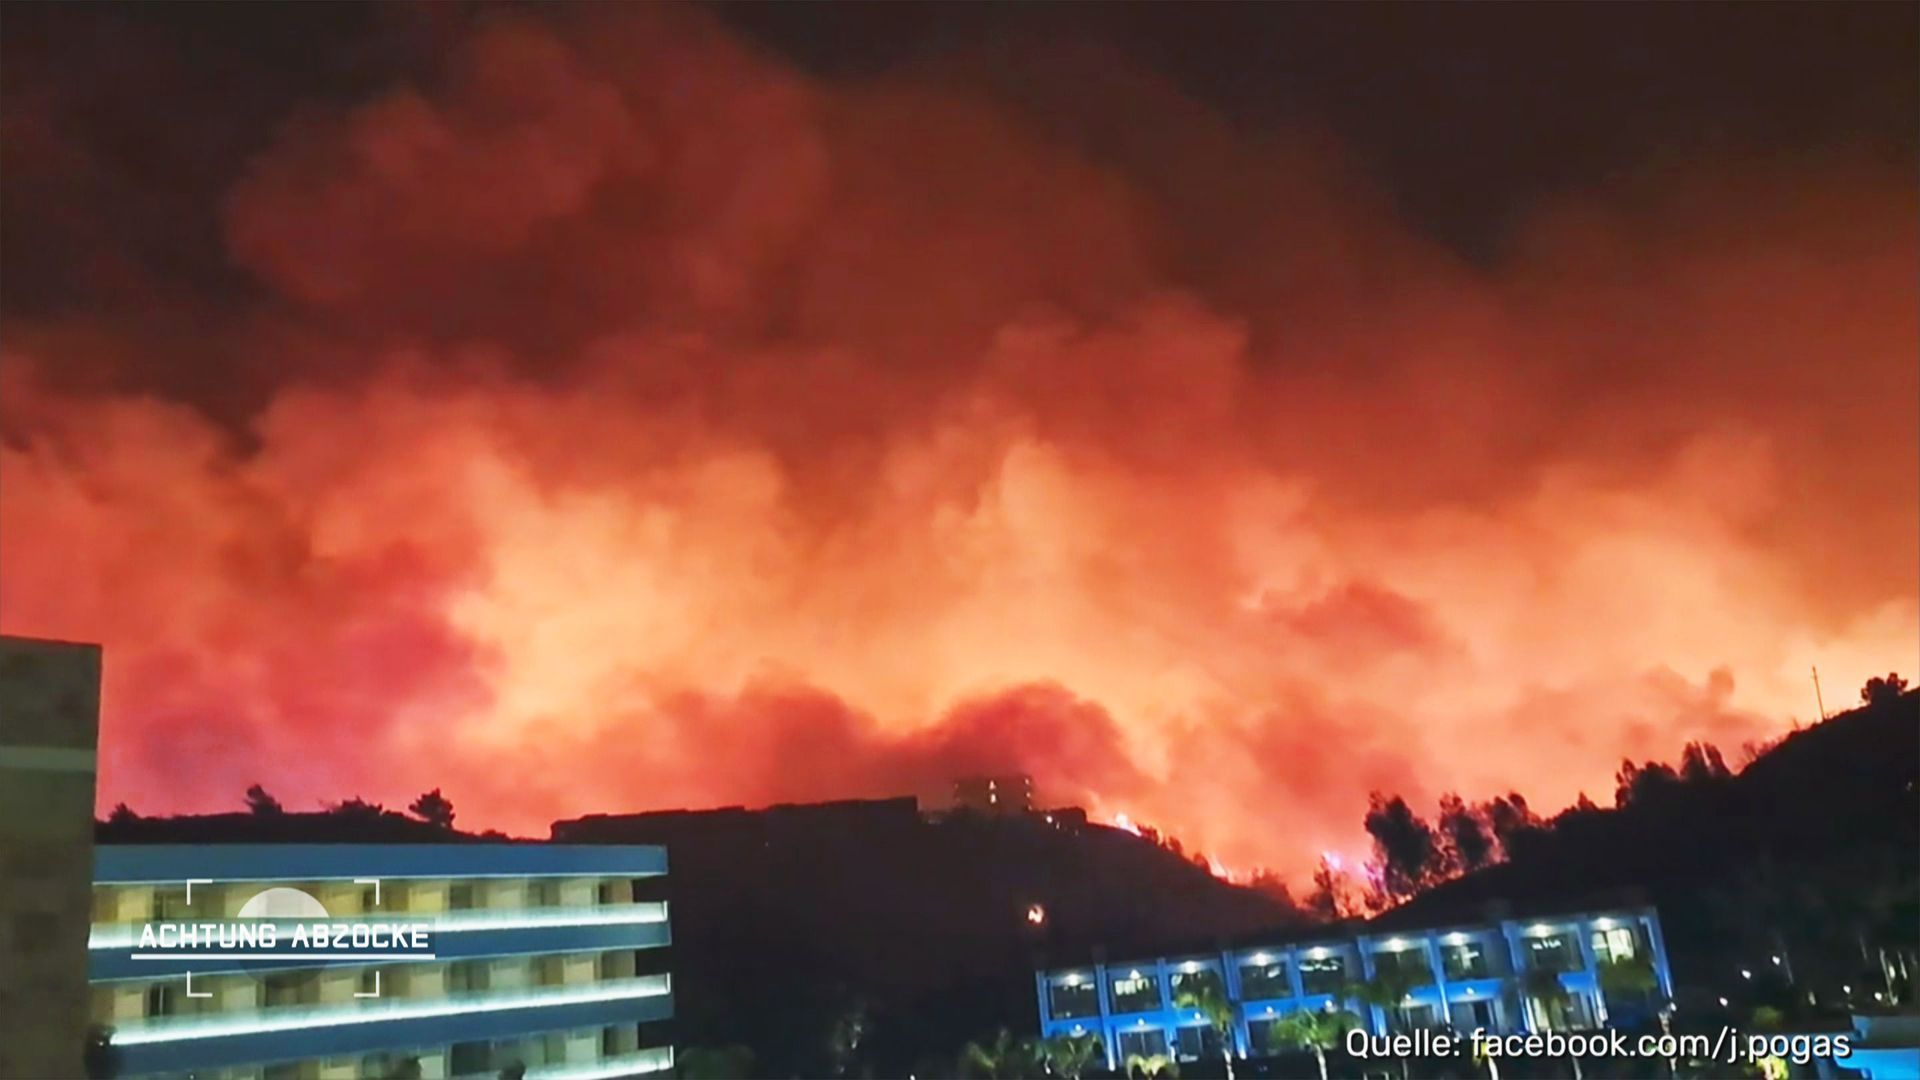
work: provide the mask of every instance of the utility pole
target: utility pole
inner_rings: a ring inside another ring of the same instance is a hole
[[[1824,722],[1827,718],[1827,714],[1825,710],[1816,666],[1811,669],[1813,682],[1816,693],[1816,701],[1820,719]]]

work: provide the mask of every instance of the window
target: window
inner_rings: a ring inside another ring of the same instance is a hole
[[[1158,1010],[1162,1006],[1157,976],[1152,973],[1133,969],[1122,975],[1116,975],[1111,982],[1112,1007],[1115,1013],[1132,1013]]]
[[[1571,992],[1562,1000],[1552,1000],[1533,997],[1528,998],[1528,1008],[1537,1029],[1546,1030],[1565,1030],[1591,1028],[1595,1026],[1591,1005],[1585,993]]]
[[[1437,1015],[1434,1006],[1423,1004],[1412,1004],[1399,1007],[1388,1011],[1387,1017],[1390,1030],[1397,1033],[1409,1032],[1435,1026]]]
[[[1530,969],[1554,972],[1571,972],[1581,970],[1582,965],[1578,949],[1571,936],[1565,933],[1548,933],[1528,937],[1527,942],[1527,953]]]
[[[1219,1031],[1210,1024],[1185,1025],[1176,1030],[1176,1056],[1181,1061],[1218,1061],[1222,1055],[1222,1039]]]
[[[619,883],[612,881],[602,881],[597,885],[596,894],[597,904],[606,905],[623,902],[619,894]]]
[[[1450,1011],[1456,1027],[1469,1031],[1480,1029],[1491,1031],[1497,1030],[1493,1002],[1485,999],[1467,1001],[1455,1001],[1450,1004]]]
[[[450,911],[472,910],[475,906],[474,888],[471,883],[454,883],[449,886],[447,896],[447,906]]]
[[[311,1003],[317,1000],[317,990],[316,973],[312,971],[268,975],[262,982],[262,994],[265,1006],[270,1007]]]
[[[144,1015],[149,1018],[172,1016],[178,1013],[180,1000],[176,986],[166,983],[151,985],[145,993]]]
[[[1484,948],[1477,942],[1465,942],[1460,944],[1442,945],[1441,952],[1446,978],[1451,981],[1484,979],[1492,976],[1492,971]]]
[[[486,960],[466,960],[452,963],[447,967],[446,984],[449,993],[475,992],[487,990],[489,983],[489,966]]]
[[[492,1046],[486,1041],[470,1041],[453,1044],[449,1050],[447,1072],[456,1076],[492,1072]]]
[[[533,965],[533,980],[535,985],[543,987],[563,985],[565,981],[564,962],[561,957],[548,955],[536,958]]]
[[[1248,1026],[1249,1039],[1252,1054],[1257,1057],[1272,1056],[1290,1051],[1294,1049],[1281,1038],[1283,1018],[1278,1016],[1264,1016],[1249,1019]]]
[[[153,896],[153,920],[158,921],[171,921],[189,919],[192,914],[192,907],[187,903],[186,888],[155,889]]]
[[[1285,962],[1280,960],[1272,960],[1265,963],[1243,964],[1240,969],[1242,996],[1243,1000],[1261,1000],[1291,997],[1292,991]]]
[[[1049,984],[1049,1010],[1052,1017],[1058,1019],[1073,1019],[1095,1016],[1098,1012],[1097,990],[1093,980],[1078,974],[1070,974],[1054,980]]]
[[[1310,995],[1338,994],[1346,981],[1345,957],[1334,955],[1308,956],[1300,959],[1299,964],[1303,991]]]
[[[1165,1033],[1158,1028],[1135,1028],[1122,1030],[1118,1033],[1119,1055],[1122,1061],[1137,1054],[1146,1058],[1165,1054],[1167,1050]]]
[[[384,994],[386,989],[378,968],[367,968],[359,972],[357,993],[367,995]]]
[[[1610,961],[1626,961],[1635,959],[1640,953],[1638,936],[1632,927],[1616,926],[1603,930],[1595,929],[1591,936],[1591,945],[1597,961],[1603,963]]]
[[[1178,971],[1169,979],[1173,1002],[1178,1002],[1183,994],[1203,995],[1210,990],[1224,995],[1224,987],[1217,972],[1209,968],[1200,968],[1194,971]]]
[[[1407,979],[1414,986],[1430,984],[1433,980],[1432,972],[1424,946],[1414,945],[1397,951],[1383,951],[1374,953],[1372,957],[1375,971],[1381,974],[1399,976]]]
[[[361,892],[360,903],[361,912],[373,912],[379,910],[380,906],[378,901],[379,895],[379,888],[370,885],[363,888]]]

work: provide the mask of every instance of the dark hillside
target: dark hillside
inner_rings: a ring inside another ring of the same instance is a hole
[[[1540,907],[1575,906],[1595,895],[1628,891],[1649,897],[1662,911],[1678,980],[1706,999],[1749,990],[1759,1002],[1782,998],[1788,967],[1798,989],[1882,985],[1881,950],[1912,954],[1920,931],[1916,894],[1920,869],[1920,693],[1910,692],[1840,714],[1783,738],[1736,775],[1689,775],[1685,769],[1644,774],[1615,809],[1577,808],[1513,839],[1505,863],[1437,885],[1382,918],[1409,924],[1471,916],[1493,901]],[[1780,968],[1779,986],[1762,985]],[[1738,976],[1741,969],[1760,972],[1753,980]]]
[[[865,1005],[872,1024],[871,1064],[877,1075],[904,1075],[928,1047],[952,1049],[1001,1025],[1032,1024],[1032,969],[1044,952],[1153,946],[1170,938],[1241,933],[1285,922],[1295,914],[1260,893],[1226,884],[1185,858],[1128,832],[1087,824],[1070,814],[922,819],[910,799],[890,801],[586,818],[554,825],[556,839],[599,842],[656,842],[669,846],[681,1039],[687,1046],[747,1042],[775,1071],[829,1076],[825,1034],[837,1019]]]

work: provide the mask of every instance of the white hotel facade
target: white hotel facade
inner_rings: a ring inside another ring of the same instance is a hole
[[[339,1080],[523,1076],[531,1080],[581,1080],[668,1072],[674,1055],[660,1027],[673,1013],[672,985],[662,950],[671,942],[667,903],[643,898],[667,872],[665,849],[651,846],[453,843],[445,844],[122,845],[97,847],[88,970],[96,1045],[89,1049],[89,1071],[117,1077],[191,1076],[208,1080]],[[432,926],[432,957],[315,960],[185,956],[156,960],[140,953],[141,930],[150,921],[236,920],[247,902],[270,888],[293,888],[317,900],[332,920],[420,921]]]

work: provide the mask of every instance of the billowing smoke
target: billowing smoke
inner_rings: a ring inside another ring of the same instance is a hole
[[[1252,137],[1111,56],[1081,55],[1018,87],[952,66],[849,83],[804,75],[687,11],[618,7],[533,23],[503,16],[461,33],[435,70],[351,102],[305,104],[225,187],[221,239],[243,286],[150,282],[151,307],[10,319],[4,349],[0,622],[6,631],[106,643],[101,802],[152,811],[230,808],[256,779],[294,806],[356,794],[393,803],[441,786],[469,824],[530,831],[577,812],[939,791],[961,773],[1030,771],[1043,798],[1156,824],[1231,863],[1301,871],[1325,848],[1356,850],[1367,792],[1522,791],[1541,808],[1607,792],[1622,755],[1670,757],[1691,738],[1736,748],[1815,718],[1809,666],[1819,664],[1830,706],[1920,652],[1917,225],[1910,175],[1867,154],[1671,162],[1529,211],[1491,265],[1470,264],[1406,226],[1337,141],[1312,130]],[[9,171],[80,169],[31,99],[12,99]]]

